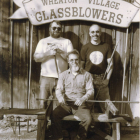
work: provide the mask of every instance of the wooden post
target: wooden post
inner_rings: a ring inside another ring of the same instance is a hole
[[[32,47],[33,33],[33,26],[31,23],[30,37],[30,55],[29,60],[30,58],[29,65],[29,73],[28,86],[28,90],[27,94],[28,92],[27,97],[27,109],[31,108],[30,107],[30,96],[31,88],[30,90],[31,86],[31,73],[32,59]],[[29,120],[27,120],[27,132],[29,132]]]
[[[112,127],[113,131],[112,136],[113,140],[120,140],[120,123],[112,123]]]
[[[11,87],[10,85],[11,91],[11,108],[13,108],[13,52],[12,54],[13,50],[12,52],[13,48],[13,22],[14,21],[10,20],[10,32],[9,39],[10,53],[10,69],[11,73],[10,71],[11,76],[10,74],[10,79]],[[10,15],[14,14],[13,13],[13,0],[10,0]]]
[[[133,23],[131,26],[131,36],[130,49],[130,60],[129,73],[129,78],[128,91],[128,96],[127,94],[128,98],[128,101],[130,101],[131,85],[131,73],[132,65],[133,51]]]
[[[33,33],[33,25],[31,25],[30,36],[30,55],[29,68],[29,73],[28,86],[28,93],[27,97],[28,95],[27,99],[28,103],[27,101],[27,109],[31,108],[30,107],[30,94],[31,80],[31,72],[32,58],[32,47]]]
[[[45,129],[43,129],[44,127],[44,115],[38,115],[38,123],[37,136],[37,140],[45,140]]]
[[[126,76],[125,78],[126,70],[126,55],[128,43],[128,33],[129,29],[127,27],[126,34],[126,40],[125,53],[125,59],[123,69],[123,79],[122,92],[122,102],[123,100],[124,92],[125,80]],[[121,105],[121,115],[123,111],[123,102]]]

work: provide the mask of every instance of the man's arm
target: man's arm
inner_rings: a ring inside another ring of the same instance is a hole
[[[56,51],[54,50],[50,50],[44,53],[35,53],[34,56],[34,60],[37,62],[43,62],[55,55],[56,55]]]
[[[70,40],[68,40],[67,52],[64,51],[58,48],[57,50],[57,54],[59,54],[66,62],[67,60],[67,53],[73,50],[73,46]]]
[[[93,100],[94,96],[94,90],[93,83],[93,79],[90,73],[87,73],[86,80],[86,88],[85,86],[86,90],[86,94],[81,98],[85,98],[87,100],[90,98],[92,98]]]
[[[92,74],[87,73],[86,78],[86,87],[85,85],[86,92],[84,96],[80,98],[75,101],[75,105],[80,106],[86,101],[90,98],[91,99],[93,100],[94,98],[94,92],[93,83],[93,79],[91,75]]]
[[[60,74],[59,77],[56,89],[56,92],[55,93],[59,103],[63,105],[64,103],[65,105],[65,100],[63,96],[64,90],[64,81],[63,76],[64,78],[63,74]]]
[[[56,53],[55,48],[50,45],[48,47],[46,42],[44,42],[44,39],[42,39],[38,42],[34,55],[34,60],[37,62],[44,62],[45,61],[54,55],[56,55]],[[43,50],[44,46],[46,49],[49,49],[47,50],[46,51],[45,53]],[[53,49],[50,49],[51,48]]]
[[[59,56],[66,61],[67,59],[67,53],[65,51],[58,49],[57,50],[57,55],[61,55]]]

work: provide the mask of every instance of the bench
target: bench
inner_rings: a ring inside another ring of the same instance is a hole
[[[120,140],[120,123],[124,123],[127,124],[127,123],[132,121],[132,120],[128,114],[119,114],[119,112],[117,108],[116,108],[112,102],[107,102],[106,105],[107,105],[107,109],[105,114],[101,113],[91,113],[92,117],[95,123],[96,122],[107,122],[112,123],[112,136],[108,135],[100,130],[96,128],[92,129],[96,134],[100,135],[102,138],[110,140]],[[45,134],[44,125],[45,113],[44,115],[42,114],[43,115],[38,115],[38,125],[37,136],[37,140],[45,140]],[[73,115],[70,115],[65,117],[64,116],[63,121],[79,121],[79,122],[81,121],[78,117]],[[49,110],[46,116],[47,117],[49,118],[50,113]],[[93,126],[91,126],[91,128],[95,127]],[[50,109],[52,109],[51,107]]]
[[[112,129],[113,131],[112,136],[110,136],[101,131],[97,129],[94,129],[94,132],[98,134],[106,139],[111,140],[120,140],[120,123],[127,123],[132,121],[132,119],[128,116],[130,115],[124,114],[118,114],[118,112],[117,110],[112,112],[115,112],[111,114],[114,114],[111,118],[109,117],[108,112],[106,114],[98,113],[93,113],[92,115],[94,122],[111,122],[112,124]],[[45,130],[44,121],[45,115],[46,113],[46,118],[48,118],[47,120],[49,119],[52,108],[51,105],[49,105],[47,111],[47,115],[45,109],[20,109],[16,108],[8,109],[0,109],[0,115],[9,114],[29,115],[36,115],[37,117],[33,119],[38,119],[37,139],[38,140],[45,140]],[[63,118],[63,121],[80,121],[80,119],[79,119],[73,115],[70,115]],[[111,106],[110,108],[112,108]]]
[[[96,113],[92,115],[94,122],[108,122],[112,123],[112,136],[108,135],[100,130],[96,128],[93,129],[93,133],[94,132],[104,138],[110,140],[120,140],[120,123],[126,123],[126,124],[131,121],[132,121],[130,117],[128,117],[130,116],[126,114],[120,115],[122,114],[114,116],[114,118],[109,119],[107,115],[105,114],[100,113]],[[43,128],[45,115],[43,113],[42,115],[38,115],[38,125],[37,136],[37,140],[44,140],[45,138],[45,133],[42,128]],[[81,121],[77,116],[71,115],[65,117],[64,116],[63,121]],[[92,125],[91,127],[93,127]]]

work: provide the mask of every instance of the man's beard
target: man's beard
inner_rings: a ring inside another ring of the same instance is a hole
[[[76,72],[79,71],[79,66],[71,66],[71,68],[72,72]]]
[[[55,33],[50,33],[50,35],[54,38],[59,38],[61,34],[59,33],[53,34]]]

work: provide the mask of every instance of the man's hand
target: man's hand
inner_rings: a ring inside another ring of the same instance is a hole
[[[67,58],[67,53],[64,51],[58,48],[59,49],[55,49],[57,50],[57,55],[60,55],[66,62]]]
[[[47,54],[52,55],[56,55],[57,51],[55,49],[53,50],[54,49],[50,50],[44,54],[47,56],[49,55]]]
[[[79,125],[83,125],[81,126],[85,127],[87,123],[87,119],[85,118],[83,119],[82,120],[79,124]]]
[[[104,87],[108,86],[109,81],[110,80],[106,79],[104,81],[103,79],[101,86]]]
[[[76,100],[74,104],[78,106],[81,106],[86,100],[83,98],[80,98],[76,99]]]
[[[58,100],[59,104],[62,105],[66,105],[65,100],[63,97],[59,99]]]
[[[58,48],[56,49],[57,53],[61,53],[59,54],[64,53],[64,51]]]

